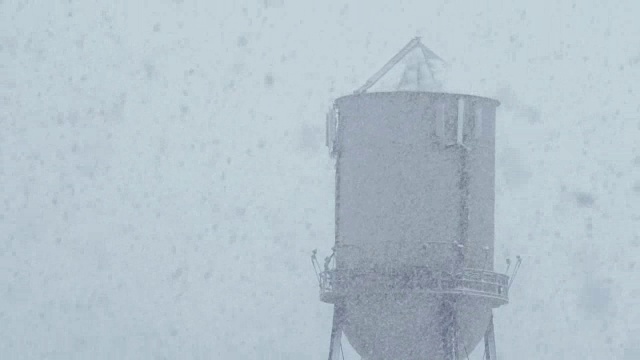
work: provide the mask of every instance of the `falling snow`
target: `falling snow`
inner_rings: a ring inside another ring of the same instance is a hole
[[[324,146],[324,116],[333,99],[353,92],[394,53],[415,35],[448,62],[452,90],[500,99],[496,125],[496,168],[495,251],[496,271],[505,259],[520,254],[526,260],[510,292],[510,304],[496,312],[495,323],[499,359],[640,359],[639,265],[640,243],[640,119],[637,88],[640,81],[640,51],[637,46],[639,2],[625,1],[615,6],[602,2],[519,1],[504,3],[433,1],[306,1],[276,0],[195,2],[191,1],[42,1],[0,0],[0,354],[7,359],[327,359],[332,307],[320,301],[309,257],[311,248],[330,249],[334,240],[334,165]]]

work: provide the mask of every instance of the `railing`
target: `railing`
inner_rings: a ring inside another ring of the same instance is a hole
[[[485,270],[467,268],[455,276],[445,272],[435,272],[425,267],[416,267],[407,269],[393,269],[386,271],[329,270],[319,273],[320,299],[325,302],[333,303],[339,298],[352,294],[379,292],[418,291],[480,297],[493,301],[496,307],[508,303],[509,276]]]
[[[475,295],[486,297],[491,297],[508,303],[509,277],[506,275],[484,270],[474,269],[464,269],[461,277],[457,281],[457,288],[462,294]]]
[[[332,271],[326,271],[322,272],[319,274],[320,288],[321,293],[324,292],[333,292],[333,286],[335,282],[333,279],[334,275],[336,271],[334,270],[330,270]]]

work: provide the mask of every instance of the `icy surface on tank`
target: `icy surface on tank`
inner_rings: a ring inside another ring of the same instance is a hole
[[[336,148],[337,161],[336,198],[337,228],[336,262],[338,271],[391,272],[424,266],[436,273],[453,274],[465,268],[493,270],[494,152],[494,125],[496,101],[467,95],[421,92],[388,92],[348,96],[336,100],[339,121]],[[388,283],[356,283],[344,284],[347,325],[344,332],[361,355],[373,360],[391,358],[416,359],[437,356],[441,350],[440,306],[444,301],[441,294],[386,288]],[[460,345],[472,350],[483,336],[491,314],[491,305],[480,298],[462,297],[457,305]],[[460,253],[464,256],[461,264],[456,262]]]
[[[374,264],[393,266],[428,265],[444,269],[451,261],[454,242],[464,243],[466,251],[474,257],[468,259],[474,267],[490,269],[492,260],[494,191],[493,180],[494,154],[493,130],[496,102],[487,99],[449,94],[417,92],[397,92],[393,93],[376,93],[342,98],[337,101],[340,117],[337,151],[337,239],[339,250],[338,267],[366,267]],[[468,108],[465,122],[471,124],[475,121],[476,109],[482,109],[482,133],[468,125],[463,141],[468,150],[456,144],[458,99],[465,99]],[[463,201],[468,203],[468,218],[461,221]],[[465,235],[461,226],[468,226]],[[468,187],[460,182],[467,179]],[[462,188],[469,187],[467,195]]]

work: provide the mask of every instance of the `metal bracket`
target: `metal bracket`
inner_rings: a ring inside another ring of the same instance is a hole
[[[454,147],[461,148],[469,152],[471,151],[471,148],[466,145],[462,143],[457,143],[457,142],[455,143],[449,143],[445,145],[445,148],[449,148]]]
[[[522,259],[519,255],[515,257],[517,260],[512,273],[511,278],[509,282],[508,287],[510,288],[518,272],[522,262]]]

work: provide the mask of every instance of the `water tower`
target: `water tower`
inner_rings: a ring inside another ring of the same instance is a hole
[[[335,204],[336,232],[333,253],[324,260],[324,267],[317,263],[315,250],[311,258],[319,279],[321,301],[335,305],[329,353],[329,360],[339,360],[343,333],[363,360],[463,360],[484,338],[485,358],[496,359],[492,310],[508,302],[509,276],[494,272],[494,189],[495,117],[498,101],[486,97],[440,92],[431,61],[440,59],[415,38],[354,94],[336,99],[327,117],[327,144],[336,162],[336,183]],[[396,92],[366,92],[379,80],[409,54],[417,51],[422,57],[421,62],[415,62],[406,67]]]

